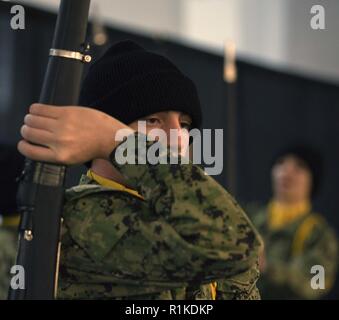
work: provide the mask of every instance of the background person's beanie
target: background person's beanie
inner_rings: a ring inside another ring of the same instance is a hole
[[[321,183],[323,163],[323,160],[320,154],[313,148],[307,145],[303,144],[298,144],[300,145],[295,145],[287,147],[279,151],[275,156],[271,164],[271,168],[278,162],[283,158],[287,156],[292,155],[299,159],[303,161],[310,171],[312,175],[312,186],[311,197],[314,198],[317,194],[319,187]]]
[[[202,119],[201,109],[196,87],[192,81],[187,77],[168,59],[160,55],[148,51],[132,41],[127,40],[111,46],[90,68],[84,80],[80,95],[79,104],[102,111],[127,124],[141,118],[157,112],[173,110],[184,112],[192,117],[192,128],[200,128]]]

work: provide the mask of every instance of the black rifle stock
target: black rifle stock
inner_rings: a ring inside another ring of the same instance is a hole
[[[21,220],[19,228],[19,244],[16,265],[23,266],[25,273],[25,288],[9,288],[9,299],[52,299],[56,297],[56,292],[58,268],[58,254],[61,216],[63,205],[64,186],[66,167],[61,165],[33,161],[27,158],[20,180],[17,196],[18,209],[21,215]],[[39,101],[41,103],[55,105],[77,105],[83,67],[83,62],[90,62],[90,57],[85,54],[86,49],[85,40],[90,0],[61,0],[53,41],[48,64]]]

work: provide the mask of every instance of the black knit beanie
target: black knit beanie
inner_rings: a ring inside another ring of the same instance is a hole
[[[82,86],[79,102],[80,105],[90,107],[104,112],[119,120],[127,125],[136,120],[157,112],[173,110],[182,112],[192,116],[192,128],[200,128],[202,119],[200,104],[196,88],[193,82],[187,77],[168,59],[160,55],[148,51],[132,41],[127,40],[111,46],[90,68]]]
[[[277,153],[273,159],[271,168],[281,159],[289,155],[292,155],[304,162],[310,171],[312,175],[312,188],[311,195],[313,199],[318,191],[321,180],[322,172],[322,158],[318,152],[313,148],[309,146],[304,144],[296,145],[287,147],[281,150]]]

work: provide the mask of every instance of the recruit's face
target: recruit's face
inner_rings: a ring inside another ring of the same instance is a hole
[[[287,155],[278,160],[272,169],[272,180],[274,196],[281,201],[294,202],[309,200],[310,196],[311,189],[312,183],[312,176],[310,171],[308,167],[305,162],[298,158],[292,155]]]
[[[152,114],[139,120],[145,121],[146,125],[146,132],[152,136],[156,139],[160,138],[159,137],[156,130],[152,129],[162,129],[166,136],[166,141],[167,145],[177,148],[178,152],[182,155],[186,155],[189,145],[189,132],[192,122],[191,117],[183,113],[175,111],[167,111],[165,112],[160,112]],[[138,130],[138,120],[128,125],[135,130]],[[176,128],[176,133],[174,136],[172,131],[172,137],[170,139],[170,130],[172,130]]]

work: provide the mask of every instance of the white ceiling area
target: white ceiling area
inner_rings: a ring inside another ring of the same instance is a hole
[[[324,5],[326,24],[326,30],[314,30],[309,26],[312,15],[310,11],[313,1],[305,0],[91,0],[91,12],[96,12],[107,24],[140,33],[162,35],[195,47],[222,54],[225,40],[235,40],[239,55],[244,59],[248,59],[255,62],[331,81],[339,82],[339,0],[317,0],[316,4]],[[59,0],[21,0],[20,3],[39,7],[48,10],[57,11]]]

